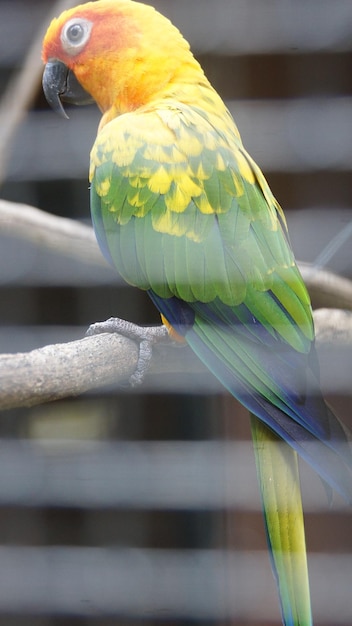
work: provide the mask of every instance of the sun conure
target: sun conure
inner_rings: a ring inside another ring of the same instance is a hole
[[[312,624],[303,519],[296,453],[309,462],[327,484],[352,502],[352,457],[345,430],[321,398],[310,301],[290,248],[285,218],[260,169],[245,150],[234,121],[219,95],[211,86],[178,29],[152,7],[130,0],[102,0],[76,6],[51,22],[43,43],[44,76],[43,87],[51,107],[65,113],[61,101],[80,104],[95,100],[103,115],[91,153],[91,212],[95,232],[103,253],[127,282],[146,291],[158,309],[167,328],[176,331],[223,384],[249,410],[268,542],[280,597],[283,623],[287,626],[308,626]]]

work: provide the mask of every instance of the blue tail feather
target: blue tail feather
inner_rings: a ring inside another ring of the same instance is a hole
[[[308,353],[297,352],[281,339],[272,336],[242,305],[235,310],[216,303],[185,303],[175,298],[163,299],[150,292],[152,299],[160,311],[177,331],[185,335],[187,341],[196,354],[229,391],[234,396],[255,415],[290,445],[319,473],[323,480],[352,504],[352,452],[344,429],[322,398],[319,388],[319,372],[313,342]],[[259,365],[266,378],[259,379],[255,372]],[[249,366],[251,362],[255,365],[252,372]]]

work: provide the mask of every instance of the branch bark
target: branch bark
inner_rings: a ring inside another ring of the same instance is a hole
[[[136,368],[138,355],[138,345],[133,341],[116,334],[103,334],[92,337],[87,337],[69,343],[49,345],[26,353],[0,355],[0,409],[5,409],[23,406],[32,406],[46,402],[79,395],[87,391],[91,391],[104,387],[117,385],[127,381]],[[343,347],[352,342],[352,313],[338,310],[324,309],[315,312],[318,346],[330,344]],[[205,367],[186,349],[173,349],[171,345],[154,350],[150,371],[159,377],[166,373],[201,373],[204,380]],[[206,379],[204,389],[209,387]]]
[[[5,176],[6,164],[6,160],[13,137],[19,125],[26,113],[35,95],[38,90],[43,69],[41,58],[41,46],[43,37],[48,26],[53,17],[60,14],[64,10],[74,6],[77,0],[58,0],[46,15],[38,30],[38,33],[29,49],[22,67],[16,75],[12,78],[0,103],[0,184]]]
[[[88,390],[93,390],[105,385],[111,385],[129,377],[133,372],[137,364],[138,348],[134,342],[118,335],[111,335],[104,334],[93,337],[87,337],[80,340],[62,344],[53,344],[27,353],[7,354],[0,356],[0,409],[5,409],[23,406],[30,406],[81,394]]]
[[[107,263],[99,249],[92,227],[70,219],[56,216],[29,205],[0,200],[0,232],[14,238],[21,239],[53,252],[61,254],[66,257],[94,265],[106,267]]]
[[[337,347],[350,348],[352,345],[352,313],[346,310],[323,308],[324,309],[319,309],[314,312],[314,320],[317,340],[318,344],[333,345]]]
[[[328,271],[324,270],[315,271],[309,264],[298,262],[301,273],[309,292],[314,310],[315,309],[327,307],[337,309],[352,310],[352,281]]]
[[[121,336],[105,334],[63,344],[51,345],[26,353],[0,355],[0,409],[29,406],[80,394],[103,386],[112,385],[126,381],[136,368],[138,349],[134,342]],[[68,257],[98,266],[107,266],[98,247],[92,228],[72,220],[53,216],[31,206],[0,200],[0,231],[11,237],[20,238]],[[301,265],[302,273],[312,297],[320,306],[340,308],[344,311],[325,308],[315,312],[315,319],[318,343],[346,346],[352,342],[352,282],[325,271],[313,272],[309,266]],[[167,358],[161,358],[156,349],[151,366],[151,371],[162,373],[168,369],[173,372],[195,371],[204,371],[201,365],[178,358],[181,351],[169,349]]]

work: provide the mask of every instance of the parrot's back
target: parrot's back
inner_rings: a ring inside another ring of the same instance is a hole
[[[203,109],[200,97],[195,105],[168,99],[115,119],[102,127],[91,154],[91,202],[94,227],[102,249],[127,282],[146,290],[170,326],[183,336],[206,365],[242,403],[296,449],[336,489],[351,500],[350,454],[344,431],[321,398],[310,301],[290,248],[285,219],[262,174],[244,149],[236,127],[225,107],[212,114],[212,88],[206,85],[197,91],[207,95]],[[324,441],[323,449],[314,442]]]

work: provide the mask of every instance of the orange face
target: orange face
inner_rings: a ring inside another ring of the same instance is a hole
[[[144,104],[172,80],[180,65],[183,55],[193,58],[186,43],[178,31],[170,22],[151,7],[131,0],[102,0],[77,6],[63,13],[51,23],[44,39],[42,57],[45,64],[59,61],[73,73],[80,84],[93,98],[104,113],[113,106],[119,113],[132,110]]]
[[[136,52],[138,37],[138,25],[126,11],[129,3],[112,0],[104,0],[100,2],[90,2],[65,12],[58,18],[53,20],[44,38],[42,56],[44,63],[55,60],[62,62],[68,69],[72,71],[83,88],[90,93],[102,110],[109,109],[114,99],[116,88],[121,80],[117,77],[118,69],[124,61],[124,57]]]

